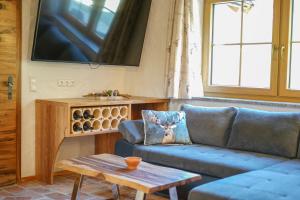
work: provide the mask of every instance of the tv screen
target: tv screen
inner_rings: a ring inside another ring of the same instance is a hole
[[[37,61],[47,61],[70,62],[90,63],[108,65],[138,66],[140,61],[151,3],[151,0],[40,0],[32,56],[32,60]]]

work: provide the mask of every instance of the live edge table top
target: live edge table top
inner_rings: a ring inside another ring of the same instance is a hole
[[[69,171],[86,176],[94,177],[99,178],[114,184],[126,186],[143,192],[147,194],[167,189],[178,186],[183,185],[196,181],[201,180],[201,176],[200,175],[176,169],[154,165],[145,162],[141,162],[137,170],[128,170],[124,158],[115,155],[107,154],[101,154],[99,155],[94,155],[82,157],[66,160],[61,161],[57,163],[57,167]]]

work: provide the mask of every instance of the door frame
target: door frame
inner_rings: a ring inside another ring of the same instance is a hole
[[[21,90],[22,84],[21,82],[22,78],[21,70],[22,50],[22,0],[16,0],[16,11],[17,9],[16,18],[16,31],[17,39],[16,37],[17,51],[17,60],[16,64],[18,76],[17,77],[16,105],[16,157],[16,179],[17,183],[21,183]]]

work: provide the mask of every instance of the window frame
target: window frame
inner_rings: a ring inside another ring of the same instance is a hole
[[[65,9],[66,11],[64,16],[68,21],[69,22],[82,33],[86,35],[93,40],[93,41],[102,45],[104,44],[104,40],[101,36],[97,34],[96,29],[96,23],[99,17],[99,12],[103,7],[104,9],[104,2],[100,4],[99,2],[91,11],[91,15],[89,20],[87,24],[85,25],[83,24],[68,11],[67,11],[70,2],[69,2],[65,5]]]
[[[300,90],[296,90],[288,89],[288,73],[289,69],[290,57],[291,42],[292,38],[291,39],[292,23],[292,0],[284,0],[286,1],[282,1],[281,10],[282,14],[281,16],[282,20],[281,27],[281,39],[280,37],[281,43],[285,49],[283,54],[280,60],[280,75],[279,94],[280,96],[289,97],[293,97],[300,98]]]
[[[274,0],[274,7],[273,28],[272,51],[271,65],[270,84],[270,89],[233,86],[222,86],[210,85],[210,70],[211,54],[212,22],[213,8],[213,4],[224,2],[229,2],[233,0],[205,0],[204,5],[203,31],[203,51],[202,62],[203,70],[202,68],[203,79],[203,83],[204,91],[206,96],[218,96],[225,97],[234,96],[238,98],[244,97],[245,98],[249,98],[249,96],[269,96],[273,97],[277,96],[278,92],[279,69],[280,47],[280,28],[281,0]]]

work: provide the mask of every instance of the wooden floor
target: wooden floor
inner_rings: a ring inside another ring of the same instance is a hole
[[[72,191],[73,183],[75,176],[73,175],[67,175],[63,176],[56,176],[54,179],[54,185],[47,185],[36,181],[28,182],[18,185],[16,185],[0,188],[0,200],[28,200],[32,199],[45,200],[63,200],[70,199],[70,195]],[[112,199],[111,186],[110,184],[98,180],[87,178],[84,182],[82,187],[81,200],[99,200]],[[134,199],[135,195],[135,191],[125,187],[120,187],[121,195],[121,199],[127,200]],[[156,195],[152,195],[146,198],[152,200],[167,200],[164,198]]]

